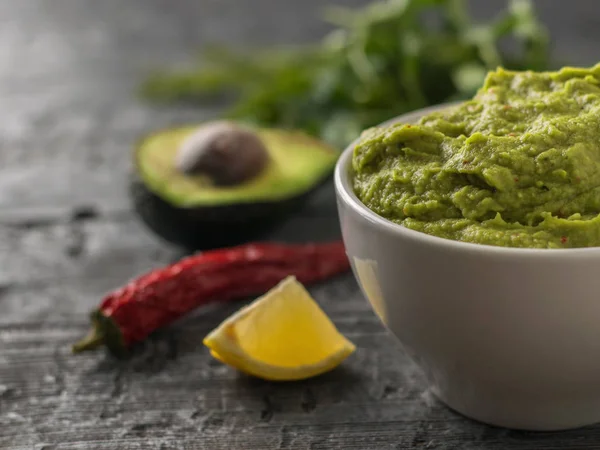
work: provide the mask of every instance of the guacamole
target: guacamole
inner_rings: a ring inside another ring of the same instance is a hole
[[[353,187],[360,200],[375,213],[408,228],[447,239],[498,246],[537,248],[568,248],[600,246],[600,64],[588,69],[567,67],[555,72],[517,72],[500,69],[488,74],[484,84],[472,99],[442,111],[427,114],[416,124],[399,124],[365,130],[355,147],[353,155]]]

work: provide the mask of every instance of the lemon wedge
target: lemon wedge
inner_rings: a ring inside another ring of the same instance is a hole
[[[250,375],[269,380],[281,381],[305,379],[324,373],[334,368],[355,351],[355,346],[340,333],[335,326],[302,285],[293,276],[289,276],[268,292],[224,321],[204,339],[204,343],[210,350],[212,356],[222,362]]]

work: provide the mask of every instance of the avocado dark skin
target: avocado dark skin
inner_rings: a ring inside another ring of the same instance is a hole
[[[165,240],[190,251],[230,246],[261,238],[284,222],[306,202],[317,190],[331,179],[338,152],[317,140],[298,132],[243,129],[235,125],[212,122],[199,127],[183,127],[159,131],[143,138],[134,151],[134,167],[130,174],[130,195],[134,209],[148,228]],[[212,178],[212,183],[206,184],[195,179],[200,169],[201,176]],[[236,192],[240,199],[232,198],[231,192]],[[257,176],[264,184],[253,183]],[[186,202],[186,195],[196,200]],[[238,180],[234,185],[230,186],[231,180]]]
[[[136,173],[131,172],[129,187],[134,210],[147,227],[164,240],[189,251],[204,250],[241,244],[255,239],[259,239],[285,222],[305,204],[312,194],[330,180],[331,176],[324,179],[310,190],[298,196],[281,201],[244,204],[183,208],[173,206],[149,190]]]

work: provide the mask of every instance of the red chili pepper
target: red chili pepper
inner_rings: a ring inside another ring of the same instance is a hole
[[[133,343],[143,340],[152,332],[171,323],[180,317],[200,306],[217,301],[227,301],[263,294],[289,275],[294,275],[302,284],[309,284],[326,279],[349,269],[349,263],[342,241],[337,241],[329,243],[310,244],[252,243],[230,248],[210,251],[187,257],[169,266],[154,270],[131,281],[127,285],[108,294],[91,316],[93,327],[92,332],[72,348],[75,353],[105,345],[116,355],[122,355]]]

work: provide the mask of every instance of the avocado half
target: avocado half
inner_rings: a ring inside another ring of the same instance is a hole
[[[196,130],[198,125],[157,131],[141,140],[134,152],[134,169],[131,174],[130,191],[135,211],[150,229],[165,240],[191,250],[207,249],[242,243],[269,231],[295,211],[322,185],[331,177],[339,152],[321,141],[301,132],[273,129],[253,129],[269,153],[269,163],[256,177],[234,186],[215,186],[206,176],[181,174],[176,168],[175,159],[182,142]]]

